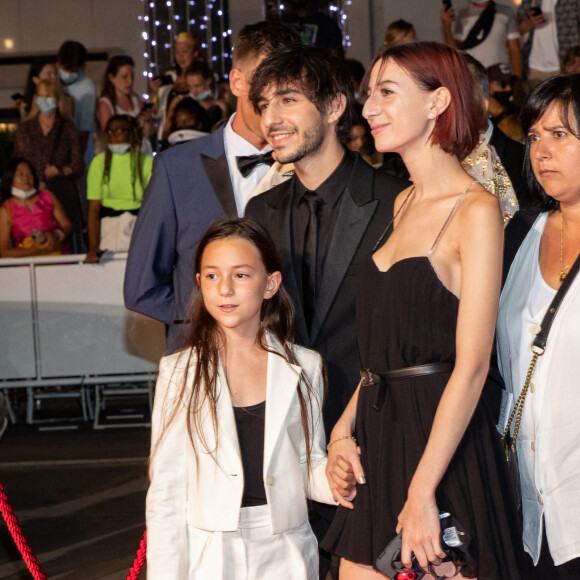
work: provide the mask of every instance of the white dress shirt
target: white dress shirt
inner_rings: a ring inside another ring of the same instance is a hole
[[[229,169],[232,186],[234,191],[238,215],[241,218],[244,214],[245,207],[252,193],[269,170],[270,166],[266,164],[259,164],[247,177],[243,177],[237,166],[236,156],[245,156],[266,153],[272,149],[269,145],[261,150],[258,149],[234,131],[232,127],[232,123],[235,116],[235,112],[230,118],[224,130],[224,140],[225,152]]]

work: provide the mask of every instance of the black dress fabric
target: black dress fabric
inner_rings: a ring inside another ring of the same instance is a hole
[[[356,418],[356,431],[367,482],[358,486],[353,510],[340,507],[322,546],[327,551],[354,562],[371,565],[394,536],[398,516],[404,505],[410,483],[428,440],[436,410],[450,374],[441,373],[386,382],[386,399],[379,412],[373,408],[379,385],[361,387]],[[362,264],[358,273],[357,320],[360,353],[363,366],[379,374],[389,370],[432,363],[453,363],[455,356],[455,337],[459,300],[441,282],[427,257],[413,257],[396,262],[387,272],[380,272],[371,257]],[[466,577],[476,577],[480,580],[514,580],[522,577],[526,565],[519,517],[507,482],[505,460],[491,414],[481,401],[436,493],[438,508],[451,513],[469,532],[472,539],[469,549],[473,559],[461,572]]]

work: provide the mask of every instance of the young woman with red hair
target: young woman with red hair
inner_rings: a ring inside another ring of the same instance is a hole
[[[465,172],[460,161],[475,148],[479,138],[479,114],[467,68],[458,52],[439,43],[411,43],[380,52],[366,76],[368,98],[362,112],[370,124],[377,151],[399,153],[410,173],[411,186],[396,198],[393,220],[358,274],[357,329],[364,378],[330,437],[327,473],[332,486],[347,469],[353,469],[359,483],[353,503],[344,500],[322,546],[341,558],[340,579],[377,579],[376,560],[388,543],[402,531],[400,562],[419,573],[430,568],[450,577],[460,569],[462,577],[483,580],[513,580],[521,577],[524,560],[515,503],[506,480],[505,458],[491,414],[479,397],[487,378],[501,282],[503,223],[498,200]],[[469,559],[457,567],[440,563],[445,557],[438,514],[448,511],[470,534]]]

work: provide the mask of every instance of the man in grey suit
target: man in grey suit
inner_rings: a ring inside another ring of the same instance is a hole
[[[156,158],[151,179],[134,230],[127,263],[124,290],[125,303],[127,308],[168,324],[167,351],[172,352],[184,346],[189,330],[187,310],[194,282],[194,255],[199,240],[213,222],[223,217],[243,215],[247,201],[254,191],[262,191],[281,181],[285,176],[271,167],[272,160],[261,156],[271,150],[261,132],[259,116],[255,113],[248,96],[251,76],[258,65],[271,51],[297,46],[300,40],[281,24],[261,22],[243,28],[236,39],[230,81],[231,90],[237,98],[236,111],[225,127],[208,136],[188,142],[161,153]],[[245,158],[240,170],[237,158],[241,156]]]
[[[277,160],[282,163],[294,163],[295,175],[287,181],[251,199],[246,208],[246,216],[251,217],[269,231],[281,256],[283,283],[293,299],[297,313],[297,342],[320,352],[328,365],[328,391],[323,410],[327,437],[355,390],[360,378],[361,369],[356,336],[355,309],[356,267],[359,261],[370,254],[376,241],[390,221],[395,197],[408,183],[376,171],[357,154],[345,150],[353,114],[354,98],[348,74],[339,61],[334,61],[318,49],[304,46],[293,50],[274,52],[259,65],[252,79],[250,99],[261,116],[263,133],[273,148]],[[311,523],[318,538],[323,534],[332,513],[319,504]],[[327,567],[321,558],[321,578],[325,577]]]

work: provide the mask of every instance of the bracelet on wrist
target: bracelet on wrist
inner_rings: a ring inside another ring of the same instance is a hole
[[[336,443],[342,440],[352,440],[356,443],[356,439],[354,436],[350,435],[346,435],[337,438],[329,442],[326,447],[327,451],[334,443]]]

